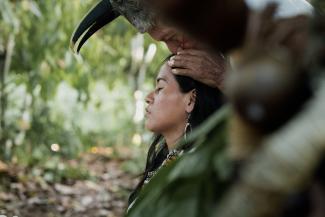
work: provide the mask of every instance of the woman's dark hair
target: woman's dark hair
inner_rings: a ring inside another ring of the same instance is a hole
[[[223,102],[223,95],[219,89],[210,87],[189,77],[185,76],[178,75],[174,75],[177,82],[182,93],[187,93],[193,90],[196,90],[196,98],[194,107],[192,112],[188,121],[191,125],[193,130],[203,122],[211,115],[222,106]],[[168,148],[166,144],[163,140],[162,135],[155,135],[153,141],[150,146],[147,157],[146,166],[141,180],[135,189],[131,194],[129,198],[129,204],[131,204],[138,195],[149,172],[154,171],[159,168],[162,163],[166,158],[169,152]],[[189,144],[185,144],[185,151],[191,149],[193,143]],[[170,55],[164,60],[162,65],[168,61],[173,55]]]

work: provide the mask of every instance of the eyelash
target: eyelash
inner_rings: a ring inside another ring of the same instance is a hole
[[[155,93],[159,93],[161,89],[162,90],[164,88],[156,88],[155,91]]]

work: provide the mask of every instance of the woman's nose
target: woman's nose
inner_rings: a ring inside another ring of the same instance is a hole
[[[149,104],[153,102],[153,92],[151,92],[146,96],[145,100],[147,104]]]

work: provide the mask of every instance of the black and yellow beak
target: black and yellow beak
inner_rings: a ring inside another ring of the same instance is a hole
[[[114,10],[109,0],[101,0],[98,4],[93,7],[85,16],[79,24],[73,33],[70,42],[70,46],[73,51],[79,53],[80,50],[83,45],[93,34],[104,26],[112,21],[120,15],[117,11]],[[79,41],[80,37],[82,39]]]

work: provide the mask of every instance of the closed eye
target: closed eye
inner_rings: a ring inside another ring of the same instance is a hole
[[[155,89],[155,93],[159,93],[163,88],[161,87],[159,87]]]

